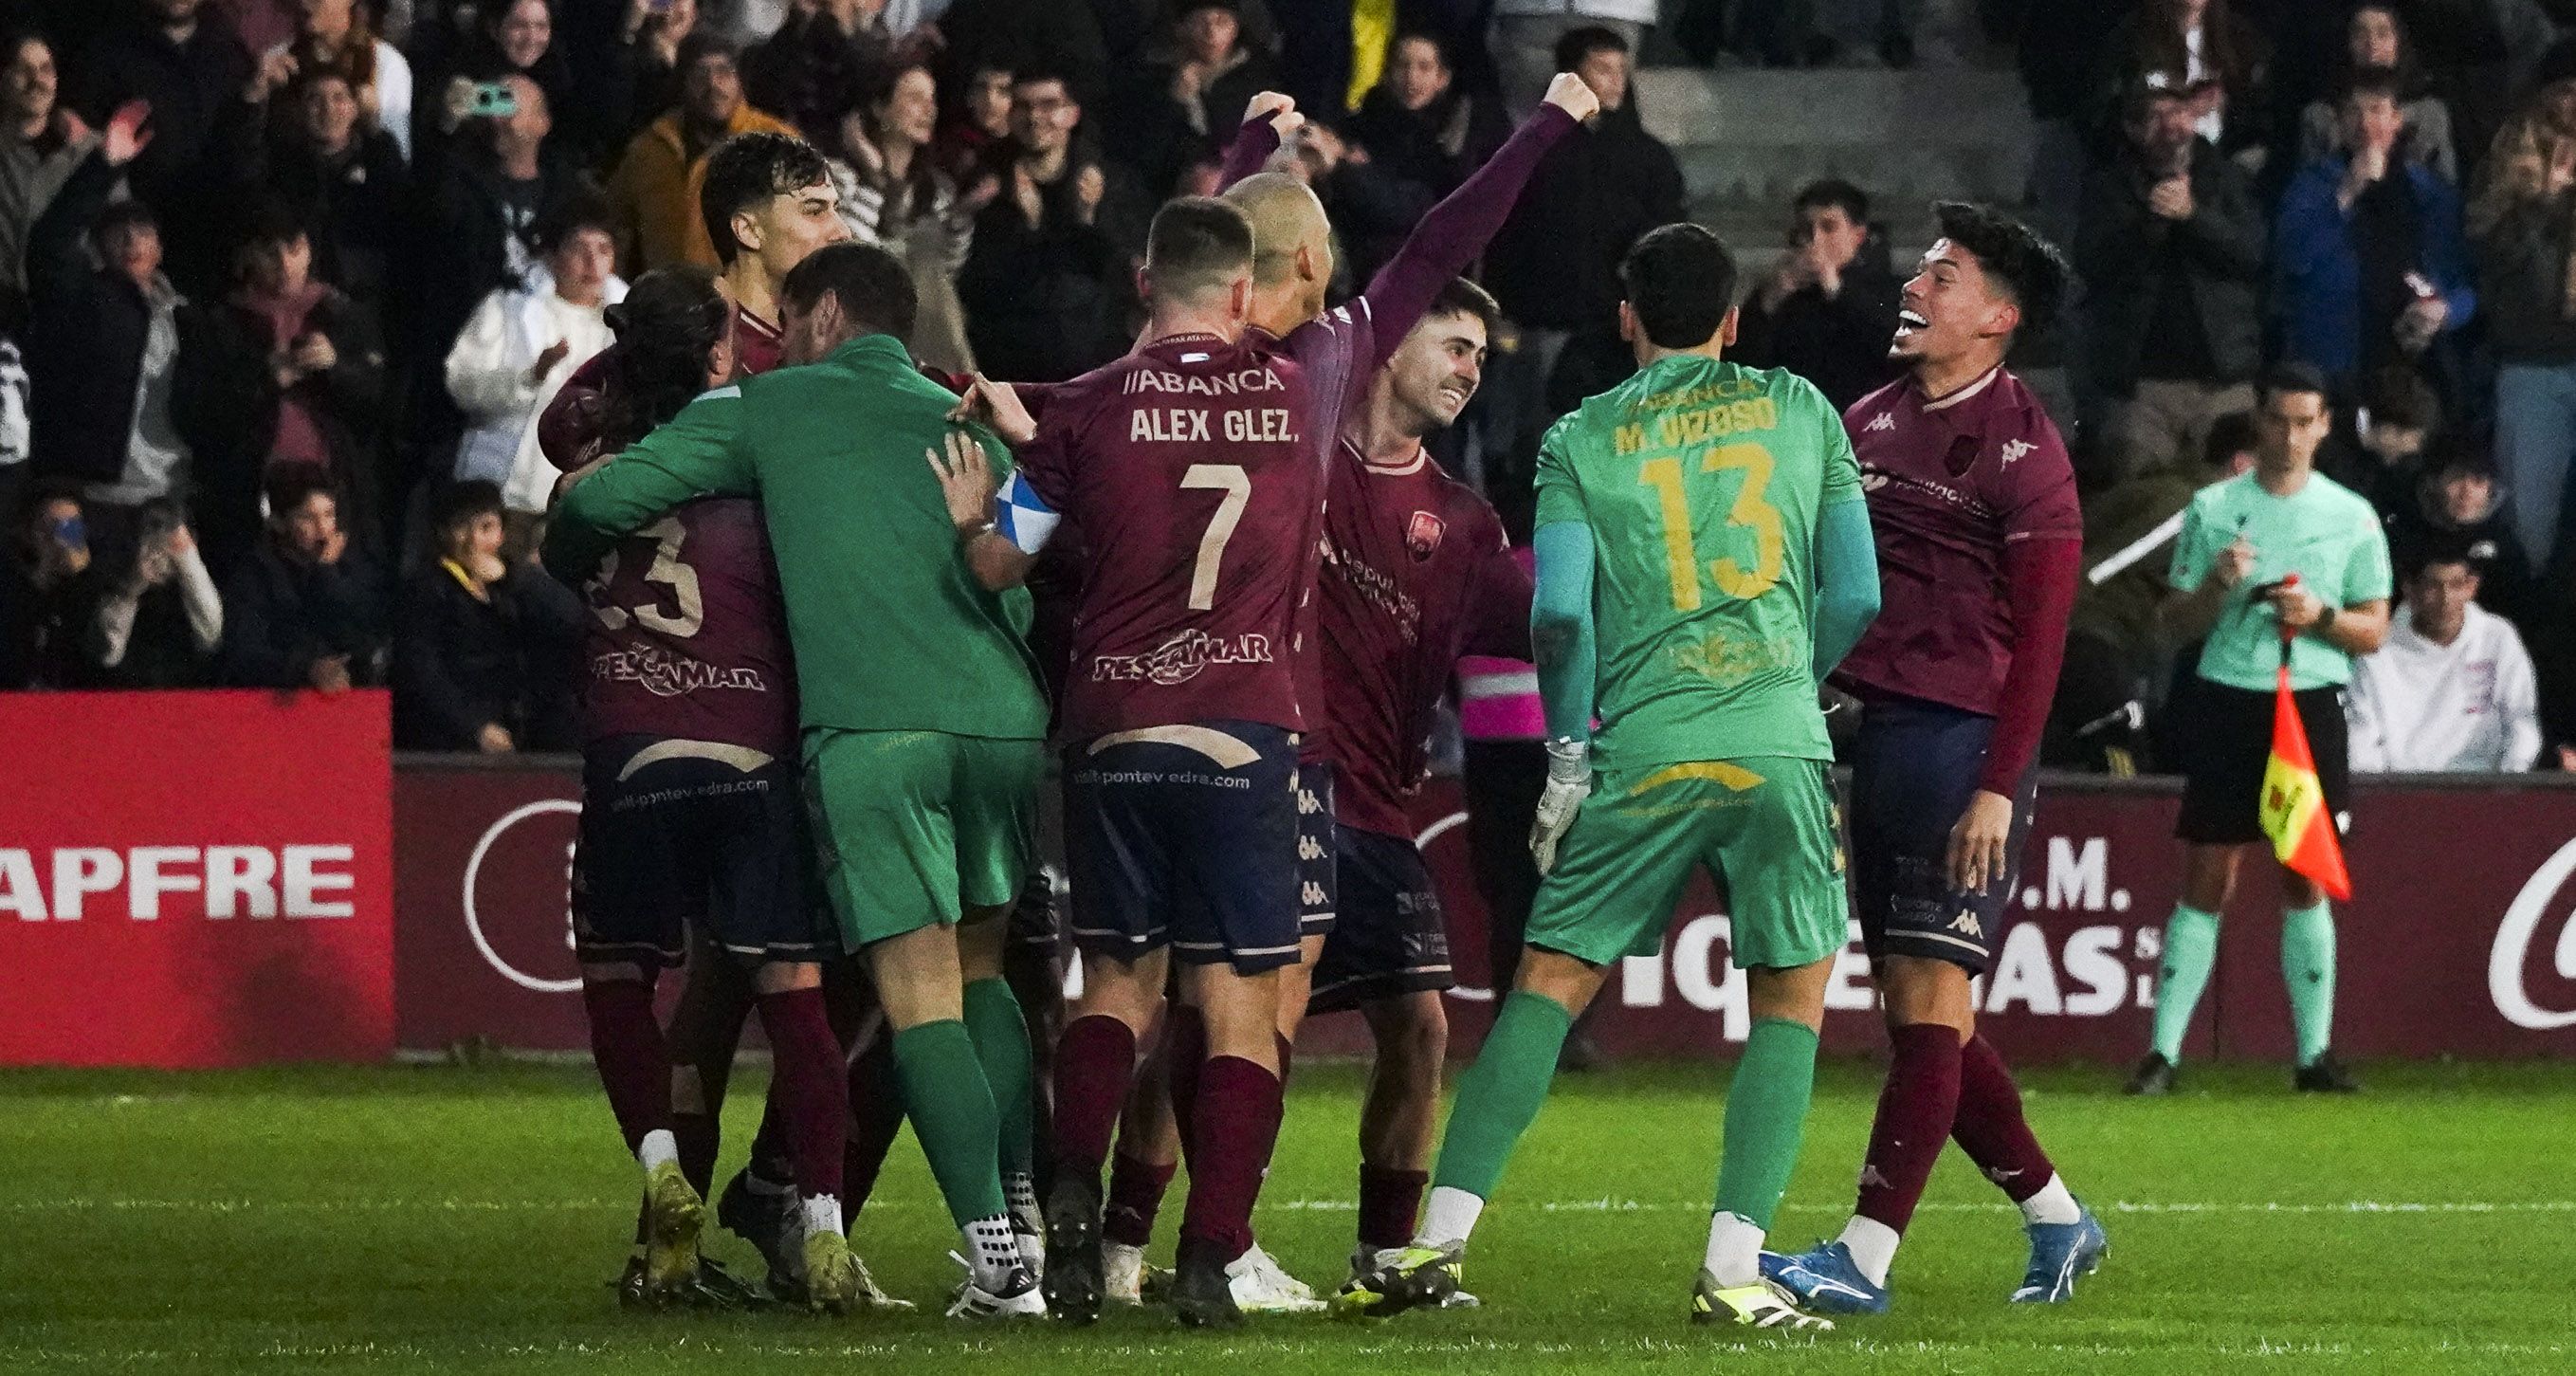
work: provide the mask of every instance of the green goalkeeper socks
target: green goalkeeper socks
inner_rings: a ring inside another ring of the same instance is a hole
[[[998,1114],[1000,1168],[1005,1175],[1032,1171],[1032,1055],[1023,1011],[1006,980],[996,977],[969,982],[963,989],[963,1018],[987,1082]]]
[[[2178,1064],[2185,1035],[2214,965],[2219,929],[2218,915],[2184,905],[2178,905],[2164,932],[2162,962],[2157,986],[2152,1049],[2170,1063]]]
[[[2297,1063],[2303,1067],[2312,1063],[2329,1047],[2333,1014],[2336,967],[2336,940],[2330,904],[2322,898],[2312,906],[2284,910],[2281,949],[2281,963],[2292,1014],[2297,1047]]]
[[[1471,1069],[1462,1077],[1436,1165],[1433,1184],[1490,1199],[1518,1139],[1529,1128],[1548,1092],[1573,1017],[1564,1006],[1542,995],[1515,990],[1507,998]]]
[[[954,1019],[920,1024],[895,1033],[893,1052],[915,1133],[958,1227],[997,1217],[1007,1212],[996,1155],[999,1124],[994,1100],[967,1025]]]
[[[1754,1022],[1728,1093],[1714,1210],[1736,1215],[1767,1231],[1783,1196],[1798,1157],[1812,1092],[1819,1039],[1817,1031],[1792,1020],[1769,1018]]]

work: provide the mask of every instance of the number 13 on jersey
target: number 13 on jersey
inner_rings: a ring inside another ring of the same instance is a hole
[[[1748,529],[1755,539],[1754,565],[1749,571],[1733,553],[1718,557],[1705,564],[1706,575],[1723,597],[1751,601],[1776,586],[1784,563],[1784,531],[1779,511],[1765,496],[1775,466],[1772,454],[1759,443],[1741,442],[1711,447],[1700,456],[1695,467],[1701,474],[1737,470],[1743,475],[1727,517],[1725,530]],[[1638,482],[1654,490],[1659,508],[1675,610],[1690,613],[1703,606],[1702,566],[1695,542],[1683,456],[1651,459],[1641,465]]]

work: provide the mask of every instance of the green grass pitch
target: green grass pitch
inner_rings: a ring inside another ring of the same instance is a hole
[[[1897,1311],[1815,1339],[1748,1339],[1688,1325],[1683,1306],[1704,1235],[1722,1069],[1640,1068],[1562,1079],[1477,1239],[1467,1276],[1487,1306],[1352,1328],[1323,1318],[1259,1321],[1238,1335],[1184,1334],[1159,1313],[1116,1314],[1093,1329],[967,1327],[938,1318],[954,1237],[908,1139],[855,1232],[878,1278],[925,1314],[835,1321],[795,1315],[623,1315],[603,1283],[622,1258],[634,1184],[592,1080],[574,1068],[314,1070],[185,1076],[52,1072],[0,1073],[0,1369],[35,1371],[586,1373],[891,1371],[1028,1373],[1531,1372],[1602,1370],[1865,1372],[2576,1371],[2576,1188],[2565,1169],[2576,1065],[2375,1067],[2359,1099],[2293,1098],[2277,1069],[2191,1069],[2187,1093],[2167,1103],[2122,1100],[2108,1071],[2032,1075],[2032,1114],[2065,1171],[2111,1230],[2109,1262],[2068,1307],[2037,1311],[2002,1302],[2024,1260],[2017,1218],[1956,1154],[1946,1157],[1897,1267]],[[1301,1069],[1259,1223],[1266,1245],[1312,1283],[1337,1283],[1349,1246],[1358,1073],[1347,1065]],[[1843,1062],[1825,1068],[1803,1162],[1774,1240],[1799,1245],[1840,1225],[1875,1094],[1876,1068]],[[759,1083],[747,1075],[733,1107],[728,1165],[747,1139]]]

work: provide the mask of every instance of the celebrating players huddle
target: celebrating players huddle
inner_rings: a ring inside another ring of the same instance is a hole
[[[822,164],[793,139],[745,135],[712,155],[702,208],[725,273],[648,273],[616,321],[621,338],[548,412],[546,443],[564,468],[544,561],[590,600],[585,797],[573,907],[595,1055],[644,1195],[624,1296],[644,1306],[770,1297],[835,1312],[889,1304],[846,1240],[899,1121],[908,1117],[964,1242],[951,1316],[1093,1318],[1158,1292],[1191,1327],[1328,1307],[1355,1318],[1463,1304],[1466,1243],[1608,963],[1655,947],[1684,882],[1703,866],[1724,880],[1755,1021],[1731,1093],[1695,1319],[1795,1330],[1887,1306],[1889,1261],[1943,1140],[1955,1137],[2028,1216],[2032,1263],[2015,1300],[2063,1301],[2105,1243],[2034,1141],[2009,1074],[1975,1031],[1968,982],[1990,959],[2031,797],[2031,766],[2074,586],[2073,476],[2053,426],[2000,361],[2014,333],[2054,305],[2064,265],[2019,224],[1948,205],[1892,348],[1912,374],[1838,417],[1810,383],[1732,364],[1734,265],[1710,232],[1666,225],[1629,253],[1620,323],[1641,371],[1560,421],[1541,449],[1533,587],[1484,500],[1441,474],[1423,448],[1473,397],[1497,311],[1461,274],[1483,250],[1544,153],[1598,107],[1570,74],[1490,161],[1429,214],[1363,293],[1330,310],[1331,226],[1303,182],[1261,169],[1302,124],[1284,96],[1257,97],[1227,157],[1222,196],[1176,200],[1156,215],[1139,284],[1149,321],[1125,358],[1051,387],[927,375],[904,350],[916,303],[899,261],[838,238]],[[1404,815],[1454,665],[1463,654],[1535,659],[1551,739],[1531,845],[1545,875],[1518,975],[1432,1153],[1451,974],[1437,899]],[[1797,1257],[1762,1250],[1801,1143],[1826,984],[1850,915],[1819,685],[1829,674],[1864,701],[1853,819],[1858,906],[1897,1052],[1850,1227]],[[1360,1128],[1358,1232],[1346,1282],[1323,1300],[1256,1245],[1251,1224],[1307,1013],[1362,1013],[1378,1045]],[[741,1025],[757,1009],[777,1062],[761,1132],[717,1212],[769,1265],[758,1292],[701,1257],[723,1085]],[[1037,866],[1036,800],[1055,742],[1072,902],[1060,916]],[[1180,1160],[1190,1168],[1172,1272],[1145,1264],[1156,1211]],[[667,1031],[654,1014],[656,974],[685,965],[689,984]],[[1081,994],[1058,1010],[1057,941],[1081,955]]]

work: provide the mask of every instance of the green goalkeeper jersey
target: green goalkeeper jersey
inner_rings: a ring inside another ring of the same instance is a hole
[[[1536,525],[1575,521],[1591,527],[1596,549],[1593,607],[1598,654],[1596,759],[1605,768],[1770,756],[1823,760],[1831,757],[1813,670],[1818,518],[1825,504],[1862,499],[1859,469],[1838,413],[1813,385],[1782,370],[1757,370],[1693,354],[1664,357],[1557,422],[1543,441],[1536,477]]]

